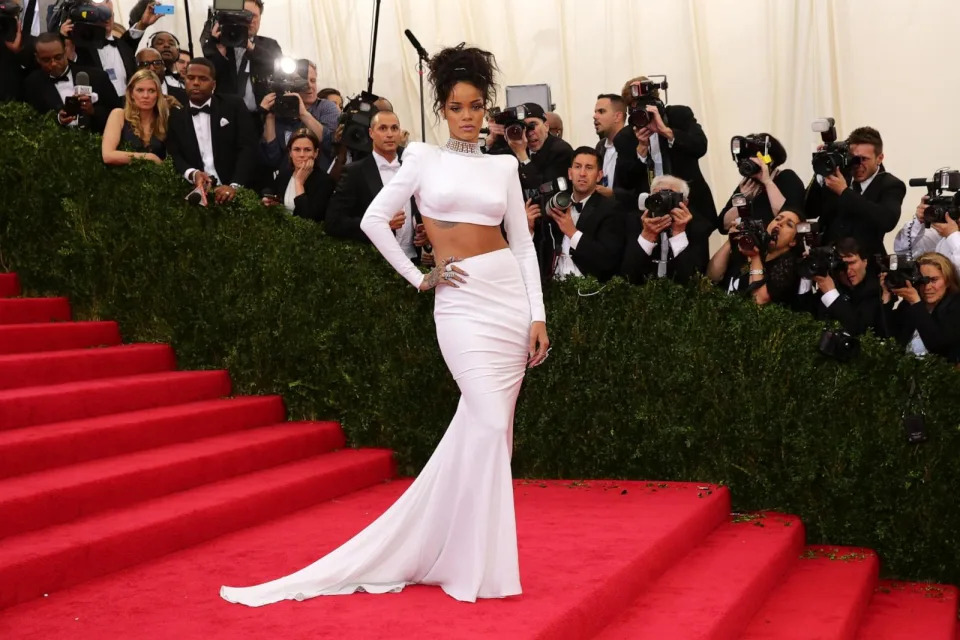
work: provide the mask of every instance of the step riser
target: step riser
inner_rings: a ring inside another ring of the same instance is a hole
[[[17,275],[10,273],[0,274],[0,298],[15,297],[21,295],[21,290]]]
[[[119,381],[113,385],[105,384],[97,388],[84,388],[65,390],[54,386],[47,392],[18,395],[18,390],[9,391],[0,397],[0,429],[12,429],[50,423],[81,419],[226,397],[231,391],[230,380],[225,372],[206,372],[202,375],[194,375],[162,381],[140,380]]]
[[[254,494],[241,496],[231,502],[191,513],[189,518],[180,518],[147,527],[116,539],[104,539],[56,554],[40,555],[24,559],[15,565],[0,567],[0,609],[27,601],[136,564],[201,543],[222,535],[276,518],[324,501],[333,499],[393,478],[394,464],[390,457],[384,456],[378,463],[343,469]]]
[[[286,436],[281,439],[212,454],[199,458],[176,461],[159,468],[144,468],[100,481],[93,479],[85,483],[27,496],[16,500],[4,500],[0,495],[0,538],[65,523],[107,510],[125,506],[294,461],[328,452],[345,446],[342,430],[317,428]]]
[[[57,467],[220,435],[230,432],[284,422],[286,415],[282,400],[274,395],[256,403],[225,401],[217,408],[188,415],[178,414],[132,421],[117,421],[108,428],[97,428],[96,424],[78,423],[77,429],[69,434],[52,433],[49,437],[37,438],[0,445],[0,479],[33,473]]]
[[[69,304],[66,298],[57,298],[35,299],[27,298],[23,299],[7,300],[0,299],[0,325],[13,324],[63,322],[71,321],[71,312]]]
[[[84,352],[37,354],[27,354],[11,357],[0,358],[0,390],[59,384],[112,377],[129,376],[170,371],[175,368],[175,359],[172,349],[165,344],[147,349],[91,349]]]
[[[98,322],[96,323],[62,323],[27,325],[0,325],[0,354],[17,354],[37,352],[44,352],[105,346],[115,346],[121,343],[118,325],[112,322]]]

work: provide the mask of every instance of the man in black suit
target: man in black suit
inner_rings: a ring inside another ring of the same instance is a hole
[[[106,44],[102,47],[76,46],[76,62],[81,65],[103,70],[108,76],[118,96],[124,96],[128,79],[137,71],[135,54],[146,29],[157,22],[160,17],[154,13],[153,4],[149,5],[138,23],[126,31],[121,38],[116,38],[113,33],[115,11],[112,0],[105,0],[99,7],[110,8],[111,16],[107,22],[97,25],[106,29]],[[60,34],[68,38],[76,27],[70,19],[66,19],[60,26]]]
[[[624,234],[623,217],[614,200],[597,193],[597,185],[602,176],[601,161],[595,150],[589,147],[580,147],[575,151],[567,176],[572,186],[572,205],[564,210],[553,208],[547,212],[548,221],[528,211],[528,224],[538,251],[542,277],[560,279],[570,276],[592,276],[602,281],[616,274],[621,262]]]
[[[35,44],[35,57],[39,68],[30,74],[24,82],[24,100],[42,113],[55,112],[59,123],[64,126],[78,126],[102,133],[111,110],[120,106],[121,102],[107,76],[102,70],[76,65],[68,62],[62,37],[58,33],[46,32],[38,37]],[[68,115],[65,105],[67,97],[78,97],[80,105],[80,115]],[[87,73],[92,94],[76,89],[77,75],[82,72]]]
[[[805,211],[808,218],[818,218],[826,242],[833,242],[846,237],[856,238],[868,255],[887,253],[884,244],[884,235],[894,229],[899,219],[902,202],[906,194],[906,187],[903,182],[885,170],[882,163],[884,158],[882,138],[877,130],[870,127],[862,127],[852,131],[847,140],[851,154],[858,159],[851,175],[852,183],[838,170],[825,178],[818,176],[810,185],[806,196]]]
[[[245,0],[244,9],[254,15],[248,29],[249,37],[245,47],[236,48],[223,46],[219,40],[221,32],[220,24],[214,24],[209,34],[202,42],[203,54],[212,61],[216,67],[218,80],[218,93],[236,96],[241,98],[250,112],[256,112],[264,97],[270,92],[269,79],[273,73],[276,60],[283,56],[281,48],[276,40],[258,35],[262,15],[264,7],[263,0]]]
[[[682,194],[683,202],[667,214],[657,215],[648,210],[632,213],[627,220],[626,245],[620,273],[632,283],[641,284],[652,278],[669,278],[682,283],[703,269],[694,242],[707,242],[703,240],[692,240],[686,231],[694,216],[688,207],[690,188],[684,180],[668,175],[654,178],[651,190],[652,194],[667,190]]]
[[[369,133],[372,143],[372,153],[360,160],[346,164],[327,208],[326,219],[326,232],[331,236],[369,243],[369,239],[360,228],[360,221],[373,199],[394,176],[400,167],[399,143],[402,132],[398,117],[391,111],[380,110],[372,117]],[[393,215],[390,225],[406,255],[416,262],[421,249],[415,242],[417,228],[421,221],[414,199],[411,198],[408,205]]]
[[[650,116],[650,124],[641,128],[625,127],[615,136],[614,144],[618,153],[615,184],[630,191],[633,198],[650,191],[652,177],[664,175],[672,175],[685,181],[689,186],[689,207],[694,217],[688,226],[687,233],[695,243],[694,248],[705,266],[709,258],[707,239],[717,227],[717,210],[711,191],[699,167],[699,159],[707,153],[707,138],[689,106],[667,105],[662,116],[657,106],[649,105],[645,108]],[[627,81],[621,94],[629,109],[638,100],[633,97],[631,87],[648,80],[643,76]],[[659,90],[655,89],[648,96],[659,100]]]
[[[4,41],[0,46],[0,102],[7,101],[21,100],[21,87],[23,80],[23,72],[19,58],[23,48],[23,35],[21,25],[17,22],[17,33],[12,41]]]
[[[167,148],[177,170],[203,193],[212,188],[218,204],[232,200],[240,186],[246,186],[253,175],[257,157],[257,136],[251,118],[240,99],[232,96],[214,95],[216,84],[216,72],[212,62],[203,58],[194,58],[188,66],[186,76],[188,103],[185,108],[172,110],[169,122]]]
[[[835,249],[842,259],[842,265],[838,270],[825,276],[815,276],[819,298],[815,307],[815,315],[822,320],[834,320],[839,321],[844,330],[854,335],[861,335],[871,330],[880,337],[888,337],[888,328],[885,322],[879,277],[870,266],[872,256],[862,249],[855,238],[844,238],[836,243]]]
[[[603,177],[601,183],[597,188],[598,192],[607,197],[617,197],[623,204],[632,208],[636,200],[631,191],[615,185],[615,176],[618,152],[614,144],[615,136],[626,127],[626,104],[620,95],[611,93],[598,95],[595,105],[593,120],[595,131],[600,139],[596,146],[596,150],[602,161]]]

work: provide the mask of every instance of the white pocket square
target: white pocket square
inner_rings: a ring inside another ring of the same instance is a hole
[[[221,118],[220,123],[221,128],[230,124],[229,122],[230,121],[225,118]]]

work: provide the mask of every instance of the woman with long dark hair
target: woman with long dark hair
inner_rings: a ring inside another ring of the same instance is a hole
[[[527,224],[517,162],[512,156],[484,156],[477,142],[487,108],[493,103],[495,62],[491,53],[462,45],[439,52],[429,61],[435,112],[446,120],[451,138],[441,148],[414,142],[406,149],[400,170],[371,203],[360,226],[380,252],[401,275],[422,292],[436,288],[435,317],[438,341],[445,361],[462,392],[458,409],[436,450],[414,483],[380,518],[335,551],[290,576],[249,588],[221,588],[221,596],[230,601],[257,607],[282,600],[366,591],[376,593],[398,591],[408,584],[436,585],[461,602],[521,594],[510,462],[515,404],[527,366],[537,366],[546,359],[548,343],[538,266]],[[390,218],[414,195],[438,265],[425,275],[407,257],[390,228]]]

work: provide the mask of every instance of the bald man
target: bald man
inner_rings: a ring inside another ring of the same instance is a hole
[[[550,134],[559,138],[563,139],[563,122],[559,115],[554,112],[546,112],[546,122]]]

